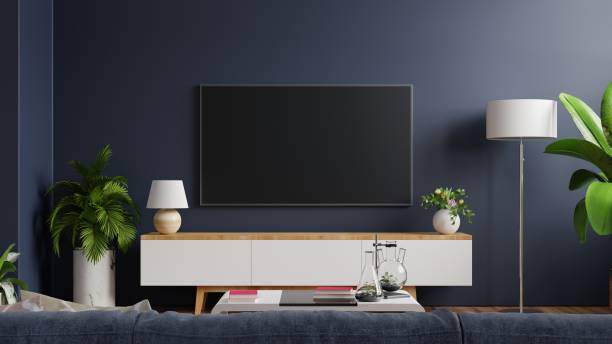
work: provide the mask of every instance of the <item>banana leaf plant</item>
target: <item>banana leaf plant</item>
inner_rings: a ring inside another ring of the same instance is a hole
[[[80,175],[80,181],[64,180],[56,182],[48,190],[46,194],[60,190],[67,194],[54,205],[48,220],[54,253],[59,256],[60,250],[60,240],[63,234],[69,234],[73,248],[82,248],[84,254],[88,261],[95,264],[102,258],[106,250],[116,245],[122,252],[126,251],[136,237],[136,226],[139,221],[140,214],[139,209],[128,193],[127,179],[122,176],[106,176],[102,173],[112,155],[111,147],[106,145],[97,155],[94,161],[90,165],[77,161],[70,161],[69,165]]]
[[[604,93],[601,104],[601,118],[584,102],[578,98],[566,93],[560,93],[559,99],[567,110],[576,126],[584,139],[577,139],[571,138],[558,140],[548,145],[545,149],[546,153],[563,155],[573,157],[592,163],[600,171],[594,171],[586,169],[578,169],[572,174],[569,184],[569,190],[576,190],[586,187],[586,196],[576,203],[573,219],[573,225],[581,243],[586,241],[587,226],[590,226],[596,234],[603,236],[612,234],[612,81],[607,87]]]

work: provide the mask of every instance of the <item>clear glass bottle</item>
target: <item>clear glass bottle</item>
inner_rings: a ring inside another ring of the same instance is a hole
[[[378,275],[375,266],[376,265],[374,251],[365,251],[365,264],[357,288],[355,297],[360,301],[365,302],[372,302],[381,301],[383,294]]]
[[[381,287],[384,291],[391,292],[397,291],[405,285],[407,278],[407,272],[403,264],[405,253],[405,249],[401,248],[398,256],[397,251],[397,242],[393,241],[387,241],[385,245],[387,250],[387,253],[384,261],[380,264],[378,272],[379,272],[380,282]]]

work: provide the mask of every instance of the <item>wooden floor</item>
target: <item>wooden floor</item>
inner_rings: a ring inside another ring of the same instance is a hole
[[[576,314],[612,314],[612,309],[608,307],[588,307],[566,306],[544,306],[542,307],[525,307],[526,312],[532,311],[544,313]],[[437,309],[446,309],[457,313],[474,312],[478,313],[487,312],[500,312],[509,308],[510,307],[496,307],[492,306],[488,307],[453,306],[452,306],[447,307],[425,307],[426,311],[431,311]]]

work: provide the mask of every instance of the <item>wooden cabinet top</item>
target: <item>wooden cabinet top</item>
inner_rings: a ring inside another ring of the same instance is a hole
[[[453,234],[447,235],[440,234],[436,232],[333,232],[181,232],[166,235],[155,232],[145,234],[141,235],[141,240],[374,240],[375,235],[378,234],[378,240],[472,240],[472,236],[468,234],[458,232]]]

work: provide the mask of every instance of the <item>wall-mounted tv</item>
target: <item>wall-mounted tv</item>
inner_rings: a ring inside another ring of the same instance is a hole
[[[409,206],[412,202],[412,99],[413,90],[411,85],[200,85],[200,203],[204,206]]]

